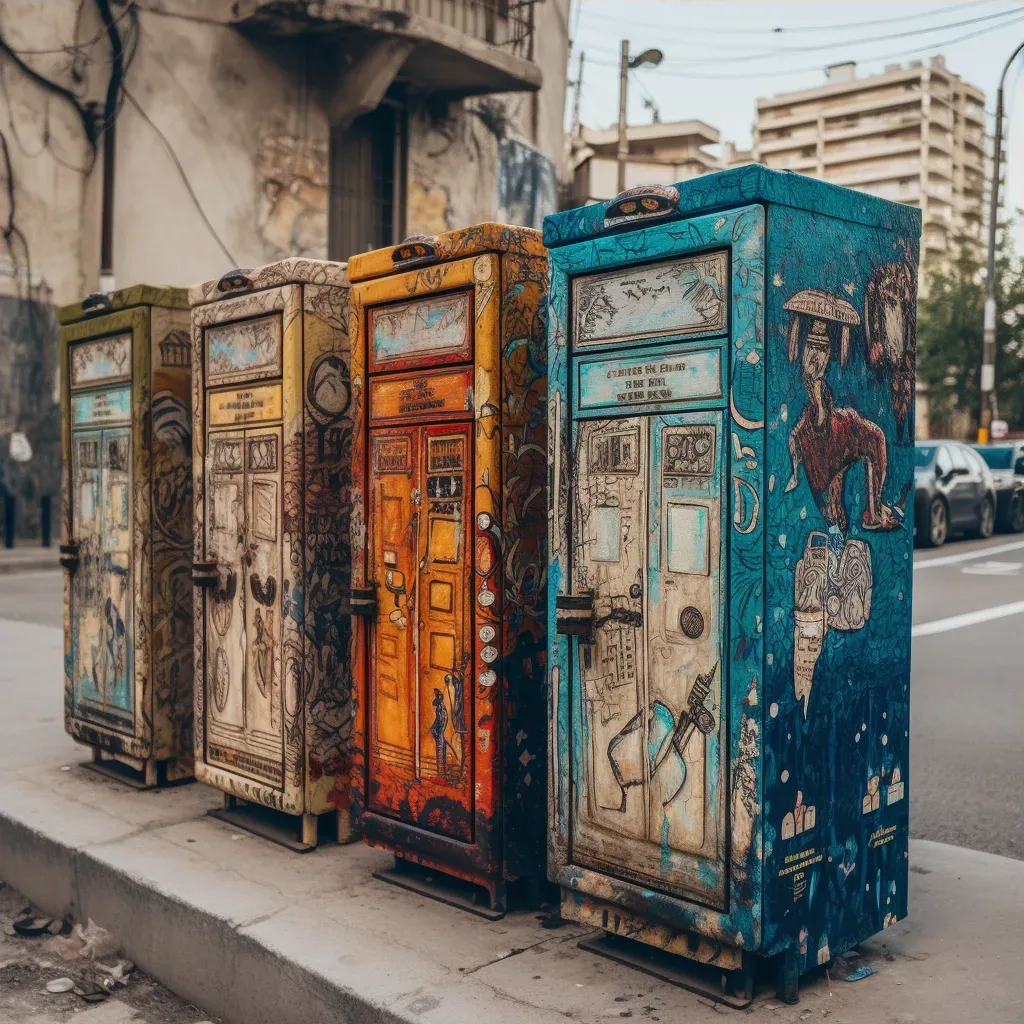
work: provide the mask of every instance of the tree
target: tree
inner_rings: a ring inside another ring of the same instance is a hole
[[[931,424],[940,430],[955,413],[967,413],[973,428],[977,425],[980,409],[980,377],[983,335],[984,277],[983,250],[974,236],[961,232],[953,238],[948,258],[936,262],[926,275],[926,285],[918,305],[918,379],[928,390]],[[997,335],[996,340],[996,391],[999,415],[1013,428],[1024,428],[1024,267],[1014,248],[1015,221],[1002,225],[996,260]]]

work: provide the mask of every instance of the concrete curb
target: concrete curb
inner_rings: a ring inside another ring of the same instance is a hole
[[[244,932],[243,928],[259,922],[236,922],[137,879],[103,859],[100,851],[76,850],[0,810],[0,873],[44,913],[84,921],[92,918],[117,936],[125,952],[138,966],[180,996],[227,1021],[244,1021],[256,1024],[406,1024],[416,1018],[397,1016],[367,1001]]]

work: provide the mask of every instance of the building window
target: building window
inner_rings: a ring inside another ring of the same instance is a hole
[[[404,109],[386,99],[377,109],[357,119],[346,127],[331,129],[330,148],[328,259],[344,261],[356,253],[397,244],[404,236],[404,192],[406,137]]]

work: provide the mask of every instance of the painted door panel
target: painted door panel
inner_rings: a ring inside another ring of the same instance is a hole
[[[369,572],[379,585],[379,611],[371,630],[370,717],[373,739],[369,752],[370,806],[375,811],[423,826],[422,810],[433,801],[453,800],[472,811],[472,756],[468,724],[472,719],[472,694],[464,684],[471,655],[469,636],[470,581],[469,532],[470,428],[457,423],[449,426],[410,426],[371,429]],[[447,816],[446,835],[469,842],[471,813]]]
[[[218,582],[206,596],[206,726],[208,759],[280,789],[283,784],[281,605],[281,432],[279,427],[256,427],[246,430],[211,431],[207,451],[207,549],[218,566]]]
[[[81,562],[72,579],[71,613],[73,674],[76,712],[107,726],[133,733],[134,711],[130,561],[131,529],[131,427],[74,430],[72,436],[72,509],[74,537],[78,538]],[[103,399],[102,393],[83,397]]]
[[[577,422],[575,433],[576,469],[572,519],[575,592],[594,592],[594,642],[576,642],[574,714],[578,716],[576,767],[578,803],[571,836],[573,860],[656,888],[720,904],[724,899],[724,803],[721,798],[721,656],[724,637],[721,475],[724,471],[722,412],[706,412]]]

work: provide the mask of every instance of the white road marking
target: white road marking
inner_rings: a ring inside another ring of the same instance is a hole
[[[966,627],[1001,618],[1017,614],[1024,613],[1024,601],[1012,603],[919,624],[912,628],[912,637],[916,638]]]
[[[947,565],[989,557],[994,554],[1017,550],[1024,549],[1024,540],[970,551],[965,553],[942,556],[919,561],[915,560],[914,571],[924,568]]]
[[[1019,575],[1024,566],[1021,562],[1009,562],[992,560],[965,566],[960,570],[962,574],[996,576],[1002,576]]]

